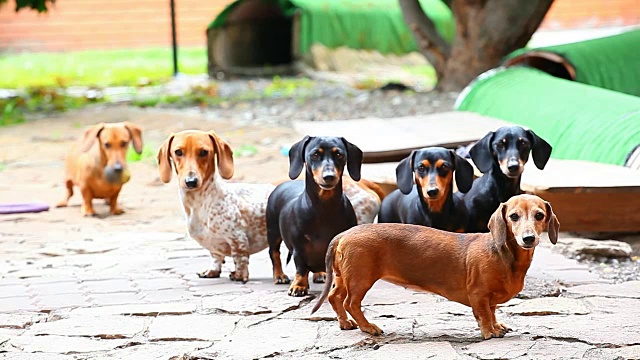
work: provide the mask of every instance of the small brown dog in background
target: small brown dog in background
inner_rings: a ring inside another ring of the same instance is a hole
[[[337,235],[329,245],[326,260],[326,271],[327,275],[325,287],[312,312],[316,311],[327,297],[337,315],[340,328],[347,330],[359,327],[361,331],[380,336],[383,330],[368,322],[361,311],[361,302],[368,290],[380,279],[408,288],[435,293],[448,299],[471,307],[484,339],[503,336],[511,329],[496,321],[495,310],[497,305],[508,301],[522,290],[526,273],[531,263],[535,247],[539,242],[540,235],[547,227],[550,240],[553,244],[557,242],[559,223],[549,203],[534,195],[518,195],[500,205],[489,221],[490,233],[463,234],[447,232],[423,226],[385,223],[360,225]],[[347,310],[355,321],[348,319]]]
[[[88,128],[78,143],[73,145],[65,161],[65,184],[67,191],[67,197],[56,205],[59,207],[65,207],[72,196],[74,185],[79,187],[83,200],[81,211],[84,216],[96,216],[92,203],[93,198],[104,199],[110,206],[110,213],[114,215],[121,215],[124,211],[117,206],[117,199],[124,183],[128,182],[130,175],[126,160],[126,154],[130,143],[133,143],[134,150],[139,154],[143,152],[142,130],[136,125],[126,122],[106,124],[101,123]]]

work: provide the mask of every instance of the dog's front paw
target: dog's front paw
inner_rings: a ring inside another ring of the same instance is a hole
[[[234,271],[230,273],[229,278],[233,281],[240,281],[243,283],[249,282],[248,281],[248,271]]]
[[[350,330],[355,329],[358,327],[356,322],[354,320],[348,319],[346,320],[339,320],[339,323],[340,329],[345,330]]]
[[[289,284],[291,281],[286,274],[282,273],[278,274],[274,274],[273,278],[274,282],[274,284]]]
[[[326,279],[326,273],[324,272],[313,273],[313,282],[316,283],[325,283]]]
[[[219,278],[222,271],[213,269],[208,269],[201,272],[198,272],[197,274],[199,278]]]
[[[361,326],[360,329],[362,331],[370,334],[376,336],[383,334],[383,331],[377,326],[374,324],[370,323],[367,325]]]
[[[495,325],[494,323],[494,328],[501,331],[505,334],[512,331],[512,329],[501,323],[496,323]]]
[[[294,283],[290,287],[288,291],[288,295],[296,297],[299,297],[307,295],[308,291],[308,287],[304,286],[298,285]]]
[[[481,329],[481,332],[484,340],[487,340],[493,338],[500,338],[504,337],[505,333],[506,332],[501,329],[495,328],[491,327],[493,328],[485,329]]]
[[[120,215],[124,213],[125,213],[125,211],[119,208],[117,208],[112,210],[111,209],[111,214],[114,215]]]
[[[93,212],[84,212],[83,215],[85,217],[96,217],[98,216],[97,213]]]
[[[68,201],[63,200],[63,201],[58,202],[55,207],[57,208],[66,207],[68,206]]]

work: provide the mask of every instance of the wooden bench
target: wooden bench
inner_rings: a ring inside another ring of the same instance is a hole
[[[371,118],[348,120],[324,121],[300,121],[293,124],[295,131],[302,135],[342,136],[363,150],[365,163],[370,163],[398,161],[407,156],[412,150],[430,146],[440,146],[454,149],[478,140],[485,136],[488,132],[509,124],[503,121],[469,112],[448,112],[421,116],[404,117],[387,119]]]

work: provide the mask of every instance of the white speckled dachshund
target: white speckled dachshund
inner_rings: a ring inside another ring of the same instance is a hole
[[[230,183],[222,179],[232,179],[234,171],[233,155],[230,146],[213,131],[188,130],[170,135],[159,149],[158,161],[161,180],[166,183],[170,182],[173,165],[179,178],[179,194],[186,215],[188,235],[210,252],[212,258],[211,267],[197,274],[201,277],[213,278],[220,276],[225,256],[232,256],[236,269],[229,275],[232,280],[245,282],[249,279],[248,268],[249,256],[268,247],[265,212],[268,197],[275,187],[273,184]],[[381,203],[382,191],[374,184],[368,183],[371,187],[351,181],[344,181],[345,193],[352,197],[358,209],[357,214],[361,222],[373,222]]]

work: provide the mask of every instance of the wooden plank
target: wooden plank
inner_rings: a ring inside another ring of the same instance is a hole
[[[532,162],[527,163],[521,185],[523,191],[537,195],[550,202],[560,221],[562,231],[583,232],[640,232],[640,171],[617,166],[582,161],[550,159],[544,170],[538,170]],[[395,189],[395,171],[396,163],[363,164],[362,176],[377,183],[388,193]]]
[[[429,146],[440,146],[448,148],[455,148],[478,140],[491,131],[508,124],[504,121],[480,115],[470,112],[459,112],[455,111],[422,116],[404,117],[383,119],[379,118],[370,118],[350,120],[341,120],[317,122],[309,121],[293,122],[294,130],[302,135],[331,136],[341,136],[364,150],[364,163],[398,161],[405,157],[413,150]]]

